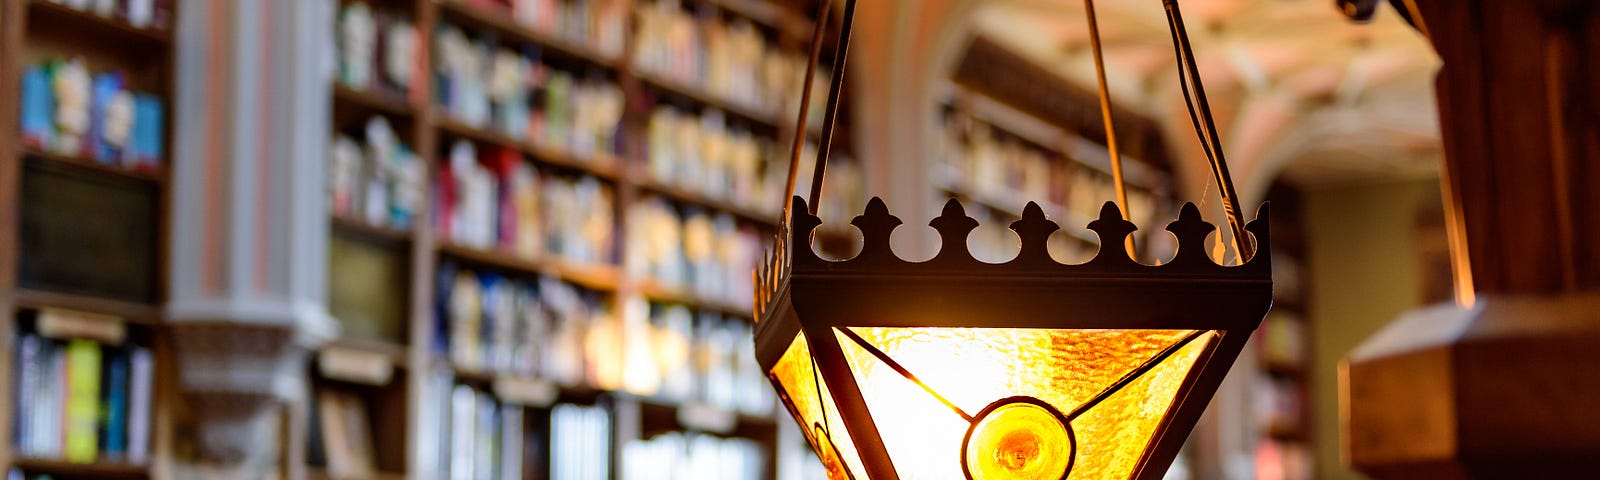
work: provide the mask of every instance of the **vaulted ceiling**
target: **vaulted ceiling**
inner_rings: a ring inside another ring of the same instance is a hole
[[[1303,184],[1347,183],[1435,175],[1440,155],[1438,125],[1432,79],[1439,63],[1427,41],[1392,11],[1381,13],[1371,24],[1355,24],[1342,15],[1331,0],[1182,0],[1181,4],[1205,84],[1216,113],[1230,161],[1254,173],[1259,183],[1278,176]],[[1178,85],[1174,52],[1161,0],[1098,0],[1096,4],[1114,102],[1161,121],[1183,161],[1198,161],[1200,154]],[[969,32],[994,39],[1090,89],[1097,85],[1083,0],[981,0],[974,8]]]

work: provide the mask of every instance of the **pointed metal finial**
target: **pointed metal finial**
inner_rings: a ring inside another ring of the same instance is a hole
[[[1021,219],[1011,223],[1009,227],[1017,234],[1021,242],[1021,247],[1017,258],[1010,263],[1022,264],[1053,261],[1048,252],[1048,240],[1051,234],[1060,230],[1060,226],[1054,222],[1047,219],[1040,206],[1034,202],[1029,202],[1024,209]]]
[[[892,231],[903,223],[900,219],[890,214],[884,202],[879,197],[873,197],[867,204],[863,214],[854,218],[851,223],[863,234],[863,247],[861,252],[853,261],[885,261],[896,259],[891,246]]]
[[[1172,233],[1178,242],[1178,249],[1170,264],[1213,264],[1205,248],[1205,243],[1208,237],[1216,230],[1215,226],[1205,221],[1198,209],[1193,203],[1186,202],[1180,210],[1178,219],[1167,226],[1166,230]]]
[[[1089,229],[1096,232],[1100,240],[1100,246],[1098,254],[1088,263],[1093,264],[1120,263],[1135,263],[1124,247],[1127,237],[1138,229],[1134,224],[1123,219],[1120,210],[1115,203],[1107,201],[1102,207],[1099,219],[1093,221],[1088,225]]]
[[[972,231],[979,226],[979,222],[965,214],[964,208],[957,199],[952,198],[947,201],[940,216],[929,222],[929,226],[939,232],[941,240],[940,252],[930,261],[941,264],[952,263],[967,263],[975,261],[968,249],[967,239]]]

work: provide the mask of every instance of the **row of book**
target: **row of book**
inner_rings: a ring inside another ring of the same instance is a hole
[[[165,149],[164,100],[156,95],[132,90],[125,73],[120,71],[93,71],[81,57],[46,61],[25,67],[21,85],[20,124],[23,144],[31,148],[66,156],[86,158],[102,164],[142,171],[154,171],[160,168]]]
[[[504,15],[508,13],[514,21],[533,30],[554,35],[586,46],[608,57],[616,57],[622,54],[627,23],[626,2],[606,0],[452,0],[468,4],[471,8],[479,8],[494,15]]]
[[[501,401],[488,391],[467,385],[454,383],[448,373],[433,376],[428,387],[438,409],[429,409],[424,428],[437,433],[422,436],[424,477],[458,480],[512,480],[528,478],[547,478],[553,480],[587,480],[611,477],[610,466],[613,431],[610,410],[602,405],[555,404],[547,412]],[[548,422],[532,417],[547,414]]]
[[[1083,222],[1095,218],[1104,202],[1116,200],[1114,183],[1110,176],[1081,164],[1062,154],[1021,140],[987,124],[954,114],[946,117],[943,134],[936,139],[935,152],[941,171],[939,175],[947,183],[965,192],[1006,205],[1019,211],[1026,202],[1035,201],[1045,207],[1047,215]],[[1129,189],[1127,195],[1134,223],[1147,230],[1164,228],[1164,212],[1158,210],[1159,202],[1153,193],[1139,189]]]
[[[744,19],[726,21],[711,15],[699,15],[685,8],[681,0],[642,0],[636,3],[634,13],[637,26],[632,39],[634,46],[634,66],[642,71],[650,72],[698,87],[702,91],[714,92],[731,102],[768,111],[795,112],[807,61],[800,50],[784,50],[769,42],[762,31]]]
[[[583,156],[617,152],[618,132],[625,106],[625,96],[615,82],[599,74],[582,76],[546,65],[540,60],[538,48],[519,50],[497,46],[491,35],[470,36],[461,29],[445,23],[435,35],[438,58],[434,65],[435,82],[434,99],[441,110],[449,117],[471,126],[499,132],[515,139],[550,145]]]
[[[409,95],[418,75],[421,47],[418,31],[408,16],[384,9],[376,9],[363,2],[347,2],[339,12],[336,26],[338,59],[337,80],[340,84],[359,90],[388,92],[405,96]]]
[[[628,441],[621,449],[621,480],[736,480],[764,478],[766,461],[765,447],[753,441],[742,439],[726,439],[708,435],[697,435],[672,432],[649,439]]]
[[[34,333],[23,333],[16,339],[13,443],[19,456],[60,459],[76,463],[106,461],[142,464],[148,460],[154,371],[153,359],[149,348],[135,345],[103,345],[92,340],[47,338]]]
[[[331,145],[329,168],[329,185],[330,213],[339,217],[363,220],[368,223],[397,230],[409,230],[424,204],[426,181],[426,165],[409,146],[401,142],[387,120],[380,116],[374,116],[367,122],[363,131],[364,142],[347,135],[337,135]]]
[[[735,124],[731,124],[719,110],[707,109],[697,114],[683,111],[671,106],[660,105],[652,112],[647,129],[647,171],[654,181],[675,186],[726,201],[743,205],[757,205],[774,210],[771,199],[777,197],[787,178],[787,144],[780,145],[775,139],[758,136]]]
[[[174,0],[50,0],[51,2],[106,18],[119,19],[136,28],[165,29],[170,27]]]
[[[472,143],[458,140],[450,150],[449,161],[441,166],[434,200],[436,227],[440,236],[452,243],[484,249],[497,249],[527,258],[554,255],[573,262],[612,263],[615,232],[613,188],[592,177],[572,177],[541,174],[515,150],[490,146],[482,155]]]
[[[624,353],[626,360],[625,389],[636,394],[678,404],[705,407],[724,412],[738,412],[760,416],[771,415],[776,403],[766,376],[755,360],[752,324],[745,319],[728,317],[706,312],[692,312],[683,306],[657,302],[646,305],[644,301],[635,299],[624,307]],[[647,310],[649,318],[641,318]]]
[[[455,368],[465,371],[518,378],[538,378],[569,386],[605,383],[599,376],[600,369],[592,365],[616,358],[616,351],[592,349],[588,337],[612,322],[608,310],[599,295],[551,278],[529,281],[508,278],[498,274],[461,269],[450,263],[442,263],[438,270],[436,336],[442,342],[435,347],[447,357]]]
[[[750,225],[739,225],[729,214],[703,211],[691,205],[680,208],[661,198],[648,198],[628,208],[625,270],[632,276],[652,279],[668,287],[689,292],[701,299],[712,300],[728,305],[749,305],[753,294],[750,277],[771,238]]]

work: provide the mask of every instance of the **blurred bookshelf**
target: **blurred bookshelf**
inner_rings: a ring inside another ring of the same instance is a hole
[[[657,478],[674,471],[697,478],[778,478],[779,470],[821,473],[814,467],[779,466],[805,445],[779,441],[779,424],[788,421],[753,362],[748,277],[776,229],[814,3],[770,0],[340,0],[335,15],[336,66],[330,76],[334,133],[328,158],[330,215],[330,307],[345,337],[323,348],[313,365],[306,459],[312,478],[463,478],[530,479]],[[860,209],[864,182],[847,140],[835,144],[825,206]]]
[[[940,195],[962,199],[971,214],[987,227],[973,232],[970,248],[981,258],[1002,261],[1014,254],[1002,246],[1015,243],[1014,235],[1003,227],[1021,216],[1024,206],[1031,201],[1039,204],[1044,213],[1063,228],[1050,239],[1051,255],[1059,261],[1077,264],[1093,256],[1099,247],[1099,238],[1085,226],[1098,216],[1103,203],[1116,198],[1107,147],[1088,139],[1069,125],[1055,124],[957,83],[951,83],[940,106],[940,135],[935,137],[933,182]],[[1174,217],[1170,174],[1164,167],[1124,155],[1123,161],[1132,221],[1141,228],[1135,235],[1135,245],[1145,245],[1160,238],[1153,233]],[[1143,262],[1159,262],[1154,249],[1137,249]]]
[[[135,479],[163,477],[171,456],[173,357],[162,319],[165,280],[171,92],[173,83],[172,27],[176,12],[168,2],[110,3],[80,7],[40,0],[0,2],[0,92],[0,132],[14,136],[0,142],[0,215],[11,227],[0,233],[0,339],[8,347],[0,358],[0,429],[7,437],[0,445],[0,464],[13,479]]]
[[[1273,254],[1274,306],[1256,332],[1252,344],[1256,349],[1257,367],[1253,419],[1257,441],[1255,462],[1257,478],[1267,480],[1312,478],[1315,473],[1313,458],[1311,375],[1314,341],[1310,313],[1308,309],[1311,273],[1308,269],[1304,204],[1300,190],[1285,184],[1275,184],[1268,190],[1267,199],[1273,206]]]

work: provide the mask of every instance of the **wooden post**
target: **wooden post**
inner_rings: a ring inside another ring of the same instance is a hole
[[[1588,475],[1600,461],[1600,416],[1591,407],[1600,395],[1600,377],[1592,373],[1600,358],[1600,204],[1600,110],[1600,56],[1600,6],[1589,0],[1414,0],[1421,21],[1444,62],[1437,86],[1446,155],[1444,188],[1458,303],[1412,311],[1362,345],[1348,358],[1342,374],[1346,457],[1355,467],[1378,478],[1573,478]]]

